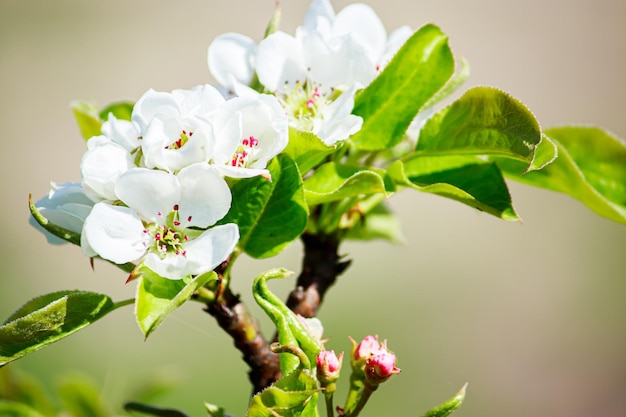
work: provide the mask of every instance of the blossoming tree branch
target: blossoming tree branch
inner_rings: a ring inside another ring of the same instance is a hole
[[[229,334],[247,365],[253,394],[248,407],[248,416],[358,416],[377,388],[401,371],[386,341],[368,334],[360,342],[351,338],[345,354],[325,350],[321,322],[315,318],[327,291],[351,263],[339,253],[344,240],[399,239],[398,221],[387,205],[389,198],[403,189],[436,194],[507,221],[519,221],[504,177],[571,195],[602,216],[626,224],[626,143],[609,132],[593,126],[564,126],[542,130],[531,112],[517,99],[494,87],[472,87],[446,105],[440,104],[461,86],[469,74],[468,64],[451,52],[445,32],[431,23],[414,30],[406,26],[388,33],[374,11],[367,4],[352,4],[336,13],[328,0],[314,0],[294,35],[280,31],[278,6],[261,41],[236,33],[221,34],[208,47],[208,67],[218,84],[164,92],[150,89],[133,103],[119,102],[100,108],[80,101],[71,106],[86,144],[78,182],[53,183],[49,194],[29,204],[33,222],[51,243],[72,242],[92,261],[104,260],[120,267],[119,284],[137,286],[135,299],[114,301],[106,295],[83,291],[59,291],[27,301],[0,326],[0,365],[6,364],[68,336],[123,306],[133,305],[136,323],[147,339],[184,302],[195,301]],[[277,267],[255,278],[233,276],[231,270],[241,253],[257,259],[273,257],[298,238],[303,242],[302,268],[286,301],[278,298],[270,289],[271,279],[292,279],[289,272]],[[248,281],[256,302],[274,323],[276,333],[262,333],[249,309],[231,287],[232,280]],[[449,400],[424,415],[446,416],[459,407],[466,392],[464,387]],[[149,415],[176,415],[146,404],[128,403],[125,408]],[[349,391],[341,403],[334,396],[342,369]],[[223,408],[206,403],[210,416],[224,416]],[[2,403],[6,410],[16,410],[24,404]]]

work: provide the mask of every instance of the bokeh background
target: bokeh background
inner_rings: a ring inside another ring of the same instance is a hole
[[[469,380],[469,395],[458,416],[557,417],[622,416],[626,382],[626,227],[600,218],[579,203],[563,195],[511,183],[511,192],[524,224],[504,222],[451,201],[425,194],[401,193],[389,201],[401,219],[407,243],[398,247],[382,242],[345,244],[342,249],[354,263],[329,294],[320,315],[330,338],[327,348],[349,350],[348,336],[381,335],[398,356],[402,373],[378,391],[363,415],[416,415],[446,399]],[[28,225],[27,193],[39,198],[49,190],[49,181],[79,180],[78,164],[85,149],[67,104],[74,99],[88,99],[100,105],[123,99],[135,100],[149,88],[166,91],[212,82],[206,63],[206,47],[220,32],[240,32],[259,40],[273,11],[273,0],[178,0],[37,1],[33,0],[0,0],[0,190],[2,194],[0,214],[0,318],[7,316],[29,298],[60,289],[84,289],[110,294],[117,300],[133,297],[134,284],[124,285],[125,275],[104,262],[97,262],[93,272],[78,247],[48,245],[42,235]],[[473,69],[467,85],[493,85],[511,93],[528,105],[544,126],[591,122],[626,137],[626,54],[626,3],[621,0],[445,0],[369,0],[390,30],[406,23],[415,28],[431,21],[449,34],[452,51],[468,59]],[[249,392],[245,368],[231,342],[197,304],[189,303],[176,312],[145,342],[133,319],[132,308],[124,307],[80,333],[9,365],[32,373],[51,390],[66,373],[83,373],[101,387],[103,395],[114,410],[131,397],[142,380],[166,377],[179,382],[158,404],[181,407],[194,416],[203,416],[202,400],[223,404],[230,412],[243,416]],[[235,285],[254,312],[261,316],[250,295],[251,278],[274,265],[299,270],[300,246],[298,241],[277,258],[260,262],[243,259],[237,267]],[[282,0],[284,30],[291,31],[301,22],[309,1]],[[283,296],[288,291],[289,283],[277,283],[273,288]],[[262,318],[262,328],[270,335],[272,325]],[[349,1],[335,0],[336,11]]]

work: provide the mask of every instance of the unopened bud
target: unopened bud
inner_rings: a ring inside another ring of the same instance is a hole
[[[400,369],[396,365],[396,356],[392,353],[388,352],[383,344],[382,350],[368,358],[365,363],[365,375],[366,379],[371,385],[375,386],[385,381],[395,374],[399,373]]]
[[[328,351],[321,351],[316,358],[318,380],[319,380],[322,386],[326,386],[337,381],[339,377],[340,370],[342,365],[343,353],[342,351],[339,356],[335,355],[334,350]]]

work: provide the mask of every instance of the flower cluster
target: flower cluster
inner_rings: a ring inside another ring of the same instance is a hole
[[[217,37],[208,47],[208,67],[221,86],[201,85],[185,91],[159,92],[150,89],[135,103],[130,118],[118,117],[114,112],[104,115],[99,135],[88,138],[86,151],[80,165],[81,182],[54,185],[50,195],[35,204],[54,224],[79,234],[82,249],[86,256],[103,258],[117,264],[130,263],[146,267],[162,277],[176,279],[207,272],[226,260],[237,244],[240,235],[235,223],[216,225],[229,211],[233,197],[229,185],[242,178],[261,176],[271,180],[266,164],[287,146],[290,128],[316,135],[327,145],[335,145],[360,130],[363,119],[352,113],[356,91],[370,83],[411,33],[409,27],[403,27],[388,36],[379,18],[369,6],[354,3],[335,14],[328,0],[314,0],[295,36],[276,30],[257,44],[245,35],[229,33]]]

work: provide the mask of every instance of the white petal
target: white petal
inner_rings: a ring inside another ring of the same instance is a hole
[[[164,215],[165,216],[172,211],[174,205],[179,203],[181,196],[180,186],[175,176],[171,174],[161,171],[142,168],[135,168],[128,171],[118,179],[115,189],[116,195],[127,205],[135,210],[144,218],[156,223],[163,224]]]
[[[413,30],[408,26],[402,26],[391,33],[388,38],[385,47],[384,51],[378,61],[379,70],[382,70],[409,38],[413,34]]]
[[[144,227],[138,215],[130,208],[110,205],[106,203],[97,203],[93,208],[84,225],[82,239],[87,239],[84,247],[92,249],[103,258],[119,264],[134,261],[140,258],[146,252]]]
[[[323,110],[323,115],[315,132],[326,144],[331,145],[340,140],[344,140],[361,129],[362,123],[362,118],[351,113],[354,106],[354,98],[358,85],[355,85],[342,93],[338,98]]]
[[[164,118],[175,117],[180,115],[179,106],[172,94],[163,92],[157,92],[150,89],[137,101],[133,109],[132,120],[136,127],[140,135],[142,135],[152,119],[158,116]]]
[[[184,245],[186,252],[186,257],[192,274],[197,275],[212,270],[228,258],[234,249],[239,239],[239,231],[237,226],[232,223],[227,224],[214,227],[204,232],[200,236]]]
[[[98,146],[94,146],[83,155],[80,166],[82,181],[81,179],[82,186],[86,194],[94,201],[107,200],[113,201],[117,199],[114,190],[115,184],[119,176],[135,165],[132,157],[128,151],[123,147],[107,140],[109,142],[103,142]]]
[[[111,112],[108,116],[108,120],[103,124],[101,129],[104,136],[108,137],[111,141],[120,145],[130,152],[139,146],[139,139],[138,141],[139,134],[133,123],[127,120],[123,120],[117,119]]]
[[[256,44],[251,38],[237,33],[227,33],[219,36],[211,43],[208,49],[208,65],[211,73],[220,84],[228,88],[232,88],[232,83],[233,79],[238,82],[247,85],[251,84],[254,74],[254,65],[256,50]]]
[[[308,31],[318,31],[329,34],[333,22],[335,18],[335,12],[329,0],[313,0],[304,18],[304,28]]]
[[[282,88],[286,84],[293,86],[298,81],[303,82],[306,78],[307,73],[302,54],[301,47],[296,38],[283,32],[278,31],[263,39],[259,44],[257,54],[257,72],[260,82],[271,91],[276,91]]]
[[[181,188],[181,198],[179,204],[179,213],[182,225],[191,217],[191,219],[187,225],[205,228],[212,225],[225,216],[230,208],[232,199],[230,190],[226,182],[221,176],[218,171],[206,164],[201,163],[192,165],[182,169],[178,174],[177,178]]]
[[[347,6],[338,13],[335,19],[333,28],[335,36],[340,35],[349,34],[355,41],[363,46],[372,62],[377,62],[383,52],[387,38],[386,31],[381,20],[372,8],[365,4],[359,3],[355,3]]]
[[[225,100],[222,94],[213,86],[206,84],[193,87],[191,90],[173,90],[172,94],[179,104],[180,112],[182,118],[188,118],[198,116],[198,115],[203,116],[220,106]]]
[[[168,253],[162,258],[158,255],[154,253],[148,253],[144,259],[143,264],[161,277],[173,280],[181,279],[190,274],[190,265],[185,256],[172,253]]]

